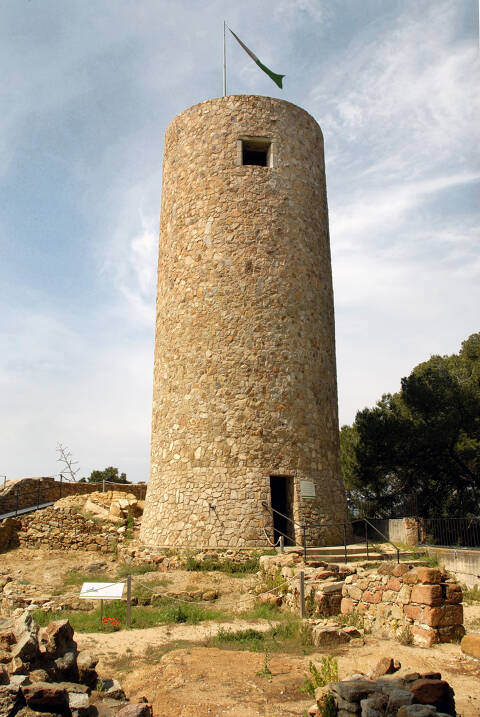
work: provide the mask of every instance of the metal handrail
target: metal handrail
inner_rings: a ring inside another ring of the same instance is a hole
[[[269,510],[284,518],[295,526],[301,527],[303,534],[303,545],[304,559],[306,559],[306,548],[307,550],[306,541],[306,526],[299,523],[290,517],[285,515],[276,509],[269,505],[267,501],[262,501],[262,506],[267,510]],[[291,539],[291,536],[287,535],[277,528],[273,529],[287,539]]]
[[[358,519],[353,519],[347,523],[343,522],[331,523],[322,523],[322,527],[328,527],[343,526],[344,530],[345,563],[347,560],[347,554],[346,531],[346,525],[356,523],[365,523],[365,536],[367,551],[367,559],[368,557],[368,537],[367,524],[372,528],[383,538],[385,542],[389,543],[395,550],[397,554],[397,563],[401,562],[400,561],[400,551],[398,547],[393,543],[375,526],[366,518],[356,518]]]
[[[397,563],[400,563],[400,549],[393,543],[374,525],[366,518],[358,518],[348,522],[328,523],[322,523],[322,527],[326,527],[343,526],[344,539],[345,561],[347,564],[348,560],[347,533],[347,524],[362,523],[365,525],[365,539],[366,543],[367,559],[369,558],[368,537],[368,525],[381,536],[385,542],[389,543],[396,551]],[[304,559],[306,560],[307,553],[306,536],[306,525],[299,523],[290,517],[273,508],[267,501],[262,501],[262,506],[266,509],[284,518],[292,524],[301,528],[303,533],[303,545]],[[277,528],[274,528],[275,531],[287,538],[291,537]]]

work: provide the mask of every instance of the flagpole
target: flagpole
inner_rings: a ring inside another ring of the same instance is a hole
[[[224,19],[223,26],[223,95],[225,98],[226,94],[226,23]]]

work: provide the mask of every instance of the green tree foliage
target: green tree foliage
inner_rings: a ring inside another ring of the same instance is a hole
[[[103,471],[99,470],[94,470],[88,478],[82,478],[80,482],[99,483],[104,480],[107,482],[123,483],[124,484],[131,483],[127,479],[126,473],[121,473],[119,476],[118,467],[108,466]]]
[[[458,355],[446,356],[433,356],[427,361],[416,366],[410,375],[401,381],[401,392],[394,394],[385,394],[375,407],[358,411],[353,426],[343,426],[340,434],[342,471],[345,484],[355,505],[367,507],[366,512],[379,517],[392,515],[398,507],[414,496],[417,502],[418,514],[425,516],[457,516],[478,515],[480,502],[480,332],[465,340]]]

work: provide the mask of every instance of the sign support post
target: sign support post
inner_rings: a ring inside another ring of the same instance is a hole
[[[131,610],[131,576],[132,575],[128,574],[127,579],[127,593],[126,616],[126,628],[128,629],[130,628]]]

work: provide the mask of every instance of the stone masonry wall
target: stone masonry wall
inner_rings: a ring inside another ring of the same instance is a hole
[[[398,632],[406,627],[410,629],[413,642],[423,647],[428,647],[435,643],[455,641],[464,634],[463,621],[462,588],[453,580],[447,578],[444,569],[422,567],[412,568],[405,564],[386,563],[375,570],[366,570],[346,577],[342,592],[341,613],[348,613],[354,610],[363,615],[374,631],[383,633],[386,637],[398,637]]]
[[[51,502],[70,495],[82,495],[94,492],[102,489],[102,483],[88,483],[57,481],[52,477],[40,477],[38,478],[27,478],[9,481],[4,489],[0,493],[0,514],[9,512],[41,503]],[[118,490],[134,494],[139,499],[145,499],[146,489],[146,484],[130,484],[106,483],[107,489],[111,490],[113,485]]]
[[[141,533],[145,545],[250,546],[266,544],[264,526],[272,539],[272,517],[260,504],[270,500],[270,476],[289,476],[293,482],[293,517],[300,523],[309,523],[309,542],[338,543],[342,528],[320,526],[346,520],[346,500],[340,476],[333,300],[323,147],[321,128],[305,111],[283,100],[245,95],[208,100],[181,113],[168,127],[165,140],[159,256],[150,479]],[[242,165],[241,141],[255,136],[271,141],[271,167]],[[314,483],[315,498],[302,497],[300,481]],[[296,542],[301,543],[301,532],[297,528]]]
[[[117,533],[117,526],[97,524],[71,509],[63,509],[50,507],[16,519],[19,526],[16,541],[16,545],[35,548],[44,547],[52,549],[79,550],[90,550],[100,552],[112,552],[117,541],[122,541],[123,537]]]

